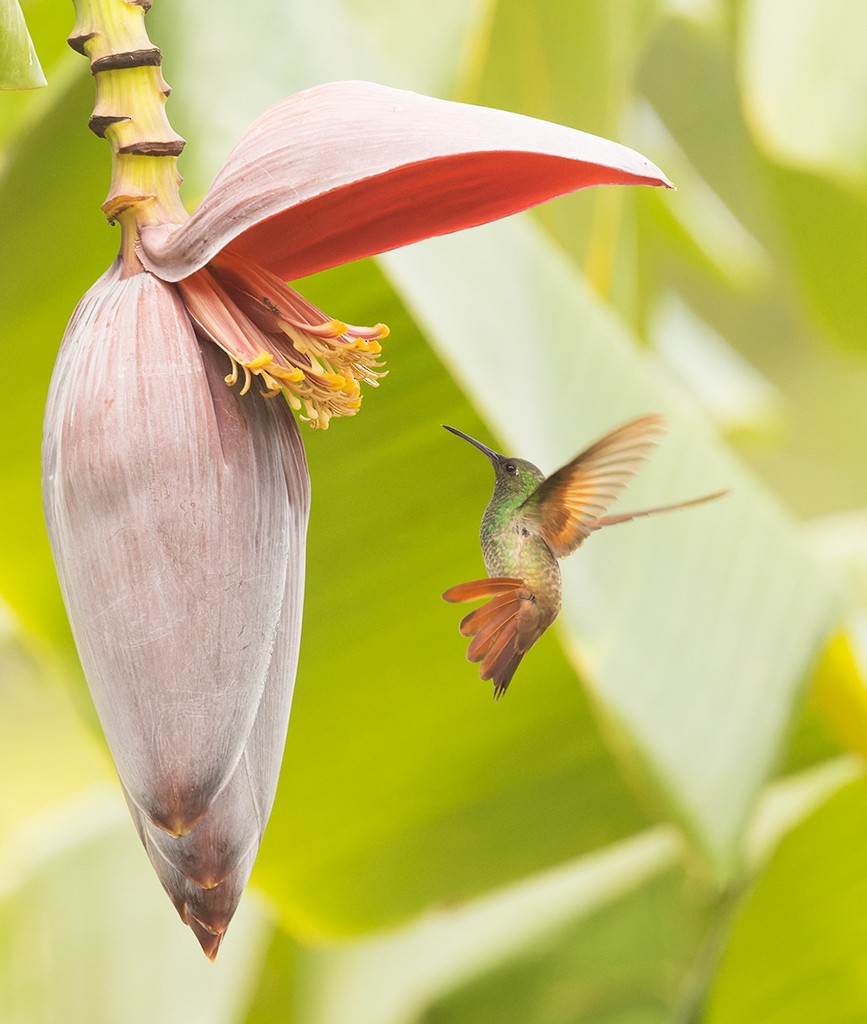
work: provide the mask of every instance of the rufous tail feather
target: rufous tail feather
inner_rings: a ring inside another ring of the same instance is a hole
[[[496,577],[453,586],[442,595],[446,601],[459,602],[490,598],[484,605],[465,616],[460,625],[462,635],[472,637],[467,653],[467,660],[480,663],[480,678],[493,681],[495,701],[499,699],[507,688],[523,656],[532,644],[532,639],[527,643],[527,612],[531,606],[531,594],[521,579],[506,577]]]
[[[498,628],[505,623],[514,609],[514,594],[506,594],[496,598],[493,598],[479,608],[466,615],[459,625],[460,632],[465,636],[475,636],[484,628]]]
[[[509,593],[524,586],[523,580],[511,577],[491,577],[459,584],[450,588],[444,592],[442,596],[444,600],[454,603],[461,603]]]

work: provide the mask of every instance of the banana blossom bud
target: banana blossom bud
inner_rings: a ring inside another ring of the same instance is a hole
[[[210,958],[214,957],[248,878],[274,799],[288,720],[300,638],[309,486],[301,438],[291,409],[316,427],[359,409],[361,384],[377,384],[384,327],[356,327],[321,313],[283,282],[340,263],[494,219],[584,186],[603,183],[669,184],[657,168],[630,150],[580,132],[508,113],[441,101],[357,81],[323,86],[291,97],[266,112],[242,138],[191,219],[136,225],[132,244],[82,299],[67,329],[54,372],[45,420],[44,489],[48,530],[79,654],[138,832],[164,888]],[[111,207],[123,224],[123,196]]]

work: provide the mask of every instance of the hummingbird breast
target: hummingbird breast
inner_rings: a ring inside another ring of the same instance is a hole
[[[483,519],[480,538],[486,569],[490,577],[516,577],[522,579],[533,593],[543,629],[554,620],[560,609],[561,579],[558,561],[544,540],[516,515],[504,522],[494,523],[487,514]]]

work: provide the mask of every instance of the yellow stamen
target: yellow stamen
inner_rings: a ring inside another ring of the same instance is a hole
[[[340,320],[332,319],[326,323],[315,327],[311,326],[305,328],[312,333],[327,338],[335,338],[339,337],[347,332],[347,325]]]
[[[245,365],[254,372],[261,368],[267,366],[274,361],[274,355],[263,350],[252,360]]]
[[[364,352],[370,352],[374,354],[381,354],[382,348],[378,341],[372,339],[366,341],[362,339],[358,339],[354,342],[352,347]]]
[[[310,368],[313,373],[319,376],[323,376],[327,372],[321,363],[316,358],[314,355],[308,353],[311,365]]]
[[[305,375],[304,371],[297,367],[290,370],[277,366],[273,366],[268,370],[274,377],[279,379],[288,383],[295,383],[305,380]]]
[[[230,354],[229,356],[232,367],[231,372],[224,378],[226,385],[233,386],[237,383],[239,367],[237,362]]]
[[[237,385],[243,368],[242,395],[249,391],[253,376],[258,376],[262,395],[270,398],[283,391],[289,405],[314,427],[325,429],[334,415],[355,415],[361,403],[361,384],[375,386],[382,375],[380,340],[388,336],[388,328],[380,322],[372,327],[359,327],[327,316],[267,270],[225,252],[210,262],[196,288],[188,288],[197,303],[193,312],[198,326],[232,356],[232,372],[225,378],[228,385]]]

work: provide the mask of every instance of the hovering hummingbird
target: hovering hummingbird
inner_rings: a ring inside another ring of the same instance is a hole
[[[481,521],[480,539],[488,578],[452,586],[441,595],[449,603],[490,599],[461,620],[460,632],[472,638],[467,654],[468,661],[481,663],[480,678],[493,680],[495,701],[505,692],[523,656],[557,617],[561,604],[561,578],[558,560],[574,552],[591,533],[603,527],[711,501],[727,493],[726,489],[678,503],[607,516],[606,509],[621,494],[664,430],[661,415],[645,415],[610,432],[548,478],[531,462],[502,455],[450,425],[444,428],[474,445],[491,460],[496,475],[494,492]]]

